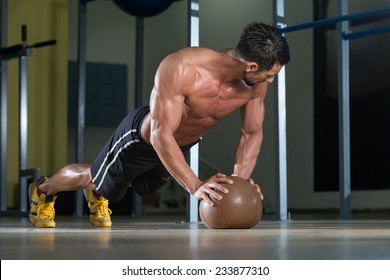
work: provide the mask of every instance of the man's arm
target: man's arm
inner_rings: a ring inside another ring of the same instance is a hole
[[[199,180],[186,162],[185,158],[174,137],[174,133],[180,125],[181,118],[183,113],[186,87],[186,83],[190,82],[192,74],[182,75],[181,70],[175,67],[185,68],[183,65],[178,63],[173,58],[167,58],[161,64],[156,74],[155,82],[150,101],[151,129],[151,142],[160,159],[169,172],[177,181],[184,188],[191,193],[195,193],[195,188]]]
[[[151,131],[150,141],[163,164],[171,175],[181,186],[198,199],[205,199],[211,204],[213,203],[209,197],[211,195],[218,199],[223,198],[217,191],[227,192],[227,189],[217,183],[226,182],[227,179],[216,177],[210,182],[201,182],[187,163],[181,150],[174,137],[174,133],[178,129],[183,114],[185,98],[195,80],[196,74],[196,70],[190,65],[185,65],[181,62],[177,62],[174,58],[168,58],[161,63],[156,75],[154,88],[150,99]]]
[[[256,98],[249,101],[246,105],[242,107],[240,112],[241,120],[241,135],[236,154],[236,161],[234,168],[233,175],[239,176],[249,180],[255,167],[260,150],[263,138],[263,124],[265,111],[264,104],[264,95]]]

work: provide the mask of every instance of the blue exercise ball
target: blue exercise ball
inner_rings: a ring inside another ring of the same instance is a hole
[[[113,0],[116,5],[122,10],[127,13],[139,17],[147,17],[154,16],[162,12],[168,8],[172,4],[173,0]]]

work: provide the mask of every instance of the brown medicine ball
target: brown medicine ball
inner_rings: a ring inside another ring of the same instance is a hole
[[[240,177],[234,176],[229,176],[227,177],[233,180],[233,184],[229,184],[223,183],[221,184],[229,190],[228,194],[222,193],[223,198],[219,201],[212,197],[211,197],[214,202],[214,206],[210,206],[207,202],[203,200],[200,202],[199,209],[200,216],[203,224],[209,228],[216,229],[247,229],[255,226],[260,220],[262,216],[262,201],[259,194],[254,186],[248,181]]]

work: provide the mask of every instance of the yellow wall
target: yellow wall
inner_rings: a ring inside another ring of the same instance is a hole
[[[28,168],[40,167],[43,176],[51,175],[66,163],[67,159],[67,64],[68,26],[68,0],[10,0],[8,4],[8,46],[16,45],[21,43],[21,25],[27,25],[27,44],[31,45],[35,43],[53,39],[57,40],[57,45],[33,49],[33,54],[27,58],[28,70]],[[8,147],[7,177],[8,190],[7,201],[8,207],[18,207],[18,198],[19,192],[18,188],[19,156],[18,138],[19,134],[18,122],[19,118],[18,91],[18,59],[9,60],[8,67]]]

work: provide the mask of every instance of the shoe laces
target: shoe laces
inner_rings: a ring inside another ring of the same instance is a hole
[[[94,210],[93,211],[95,214],[95,216],[107,217],[111,215],[112,213],[112,212],[108,207],[108,200],[107,200],[102,197],[100,197],[96,202],[92,203],[90,202],[88,203],[90,208]]]
[[[48,202],[50,203],[44,202],[39,202],[37,209],[37,216],[41,218],[46,219],[54,220],[55,216],[55,213],[54,202]]]

